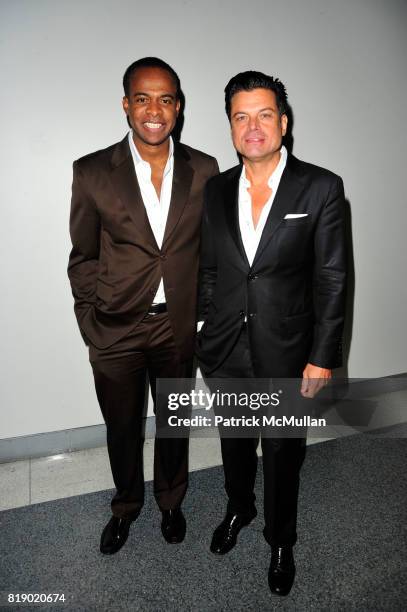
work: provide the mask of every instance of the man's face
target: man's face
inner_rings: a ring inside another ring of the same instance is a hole
[[[235,94],[231,100],[231,130],[233,143],[236,149],[243,157],[250,161],[269,161],[273,159],[281,147],[282,139],[286,132],[287,126],[287,116],[284,114],[280,116],[277,105],[275,93],[269,89],[258,88],[250,91],[242,91]]]
[[[166,141],[175,125],[180,106],[180,102],[176,98],[176,86],[170,74],[164,69],[153,67],[143,67],[135,71],[131,78],[129,96],[123,97],[123,108],[128,118],[133,131],[134,140],[148,145],[155,146],[159,145]]]

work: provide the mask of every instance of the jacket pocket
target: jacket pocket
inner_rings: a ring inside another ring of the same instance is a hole
[[[310,311],[299,314],[284,317],[283,324],[285,330],[289,332],[295,332],[308,330],[312,326],[314,322],[314,318],[313,313]]]
[[[293,218],[283,219],[280,225],[280,227],[285,228],[289,227],[306,226],[310,223],[311,219],[311,215],[307,215],[306,217]]]

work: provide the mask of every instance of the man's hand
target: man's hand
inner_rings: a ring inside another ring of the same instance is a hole
[[[332,370],[316,366],[308,362],[303,372],[303,378],[301,386],[301,393],[303,397],[313,398],[321,389],[327,385],[332,376]]]

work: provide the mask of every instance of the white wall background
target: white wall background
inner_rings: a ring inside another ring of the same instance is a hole
[[[295,116],[294,149],[296,156],[332,169],[343,176],[352,211],[355,269],[355,308],[349,370],[351,376],[378,376],[407,371],[406,315],[406,244],[407,212],[405,187],[407,4],[404,0],[204,0],[156,0],[150,3],[125,0],[0,0],[1,117],[1,317],[1,400],[0,439],[101,423],[86,351],[76,326],[66,271],[69,249],[68,223],[72,159],[122,139],[127,127],[121,108],[121,77],[126,67],[137,58],[148,55],[161,56],[178,70],[187,101],[182,141],[217,156],[222,170],[235,164],[223,103],[223,89],[230,76],[244,69],[257,69],[280,77],[286,85]]]

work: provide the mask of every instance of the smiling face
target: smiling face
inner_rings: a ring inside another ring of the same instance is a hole
[[[287,116],[284,114],[280,116],[274,91],[263,88],[257,88],[249,91],[239,91],[231,98],[231,128],[233,144],[243,158],[252,162],[263,161],[270,161],[278,159],[283,137],[287,129]]]
[[[176,86],[170,74],[164,69],[153,67],[143,67],[136,70],[130,79],[129,95],[123,98],[123,107],[133,131],[133,136],[136,146],[158,146],[164,143],[169,137],[176,123],[181,102],[176,97]]]

